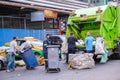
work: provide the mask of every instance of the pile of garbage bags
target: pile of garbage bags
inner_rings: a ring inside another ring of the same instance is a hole
[[[69,65],[68,63],[69,67],[69,68],[80,69],[89,68],[93,68],[95,66],[95,62],[93,58],[93,54],[89,53],[86,53],[82,54],[69,54]]]

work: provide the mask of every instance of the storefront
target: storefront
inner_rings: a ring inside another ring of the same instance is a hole
[[[12,1],[10,0],[2,0],[4,1],[0,1],[0,35],[1,33],[0,40],[0,46],[4,45],[5,42],[11,41],[13,36],[18,36],[16,37],[22,38],[28,36],[37,38],[43,40],[45,39],[45,35],[48,33],[53,34],[62,34],[62,32],[64,32],[67,25],[67,19],[70,13],[74,13],[72,11],[81,7],[88,7],[88,4],[82,2],[76,1],[78,2],[68,1],[64,3],[62,2],[57,3],[54,1],[52,1],[52,4],[50,3],[51,1],[41,0],[37,2],[35,1],[21,0],[23,1],[17,0]],[[35,12],[38,11],[43,11],[44,13],[44,21],[38,21],[32,22],[31,19],[31,12]],[[82,4],[80,5],[75,5],[77,4]],[[69,6],[70,5],[72,6]]]
[[[32,22],[30,18],[30,13],[25,15],[27,16],[25,17],[24,15],[23,17],[19,16],[14,16],[8,15],[0,16],[0,32],[1,36],[0,45],[1,46],[5,44],[5,42],[11,41],[13,36],[18,36],[16,37],[22,38],[27,36],[32,37],[30,36],[43,40],[45,39],[45,35],[48,33],[55,35],[53,34],[59,34],[59,23],[62,19],[66,19],[60,16],[61,14],[56,13],[58,12],[50,11],[45,12],[44,10],[44,14],[45,20],[43,21],[38,21]],[[50,15],[47,15],[48,14]]]

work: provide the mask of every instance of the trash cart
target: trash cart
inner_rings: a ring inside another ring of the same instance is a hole
[[[60,45],[49,45],[48,47],[47,45],[47,49],[48,55],[47,53],[48,57],[48,60],[47,65],[48,63],[47,72],[60,72],[59,61],[59,51]]]
[[[26,69],[33,69],[33,68],[38,66],[38,63],[35,55],[33,51],[32,52],[32,48],[29,48],[25,50],[21,55],[26,65]]]

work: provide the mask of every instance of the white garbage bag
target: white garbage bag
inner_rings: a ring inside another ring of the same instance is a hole
[[[95,62],[93,58],[93,54],[89,53],[84,53],[86,54],[69,54],[69,63],[72,69],[73,68],[78,69],[89,68],[93,68],[95,66]]]
[[[62,45],[61,49],[62,53],[68,53],[68,46],[67,39],[65,39],[62,44]]]
[[[99,38],[96,38],[95,50],[95,54],[103,54],[104,52],[104,39],[101,37],[97,37]]]
[[[19,49],[21,52],[24,52],[25,49],[32,47],[32,46],[29,41],[24,41],[26,42],[22,43]]]

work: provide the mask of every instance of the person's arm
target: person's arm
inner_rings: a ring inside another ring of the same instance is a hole
[[[17,42],[15,42],[15,46],[14,44],[16,50],[19,52],[20,52],[20,51],[17,45]]]
[[[88,41],[86,37],[85,42],[84,46],[85,44],[86,46],[87,41]]]
[[[43,47],[47,47],[48,45],[47,41],[45,41],[47,40],[43,41]]]
[[[78,42],[77,38],[75,38],[75,42]]]

